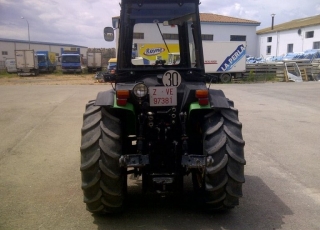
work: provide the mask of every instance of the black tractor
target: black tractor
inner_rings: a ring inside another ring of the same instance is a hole
[[[242,185],[245,181],[244,174],[244,147],[245,143],[242,137],[242,125],[238,119],[238,112],[234,107],[234,103],[226,97],[221,90],[210,89],[206,83],[209,79],[216,82],[216,77],[205,75],[199,13],[199,0],[121,0],[121,16],[113,18],[113,27],[104,27],[104,37],[106,41],[113,41],[117,30],[117,65],[115,73],[103,75],[106,81],[112,82],[113,89],[98,93],[96,99],[88,102],[83,118],[81,146],[81,170],[84,199],[88,211],[99,214],[123,211],[124,202],[127,192],[127,178],[129,174],[142,177],[142,192],[153,192],[161,194],[178,193],[183,191],[184,177],[191,175],[195,194],[203,207],[214,210],[229,209],[239,204],[239,199],[242,195]],[[138,51],[145,44],[161,44],[165,46],[149,48],[143,57],[133,57],[133,43]],[[179,52],[179,58],[173,62],[166,60],[166,55],[160,55],[164,50],[168,53]],[[172,43],[176,44],[179,50],[170,50]],[[137,44],[140,38],[144,41]],[[154,60],[151,54],[156,54]]]

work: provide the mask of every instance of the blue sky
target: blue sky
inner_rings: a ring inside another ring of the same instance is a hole
[[[105,26],[111,26],[111,18],[119,15],[120,10],[119,1],[115,0],[15,0],[0,0],[0,38],[8,38],[13,39],[28,40],[27,20],[21,19],[21,16],[28,20],[31,40],[73,44],[78,45],[99,48],[107,48],[114,47],[114,43],[108,43],[104,41],[102,31]],[[275,13],[275,25],[296,19],[314,16],[320,14],[320,0],[307,0],[303,1],[299,0],[263,0],[247,0],[237,1],[227,0],[223,1],[211,0],[201,0],[200,12],[205,13],[212,13],[257,21],[261,23],[257,30],[271,26],[271,14]]]

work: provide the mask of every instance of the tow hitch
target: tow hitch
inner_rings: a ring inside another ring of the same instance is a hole
[[[149,155],[135,154],[131,154],[133,155],[124,155],[120,157],[119,161],[120,167],[143,167],[149,164]]]

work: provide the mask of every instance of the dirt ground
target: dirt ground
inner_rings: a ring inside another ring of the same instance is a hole
[[[25,84],[30,85],[85,85],[106,84],[110,84],[108,83],[104,83],[98,82],[95,78],[95,74],[43,74],[36,76],[19,76],[15,74],[12,74],[8,75],[0,75],[0,85],[21,85]]]

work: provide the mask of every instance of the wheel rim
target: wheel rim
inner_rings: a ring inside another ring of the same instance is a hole
[[[221,79],[221,82],[225,83],[230,82],[231,78],[231,76],[227,74],[223,74],[220,79]]]

